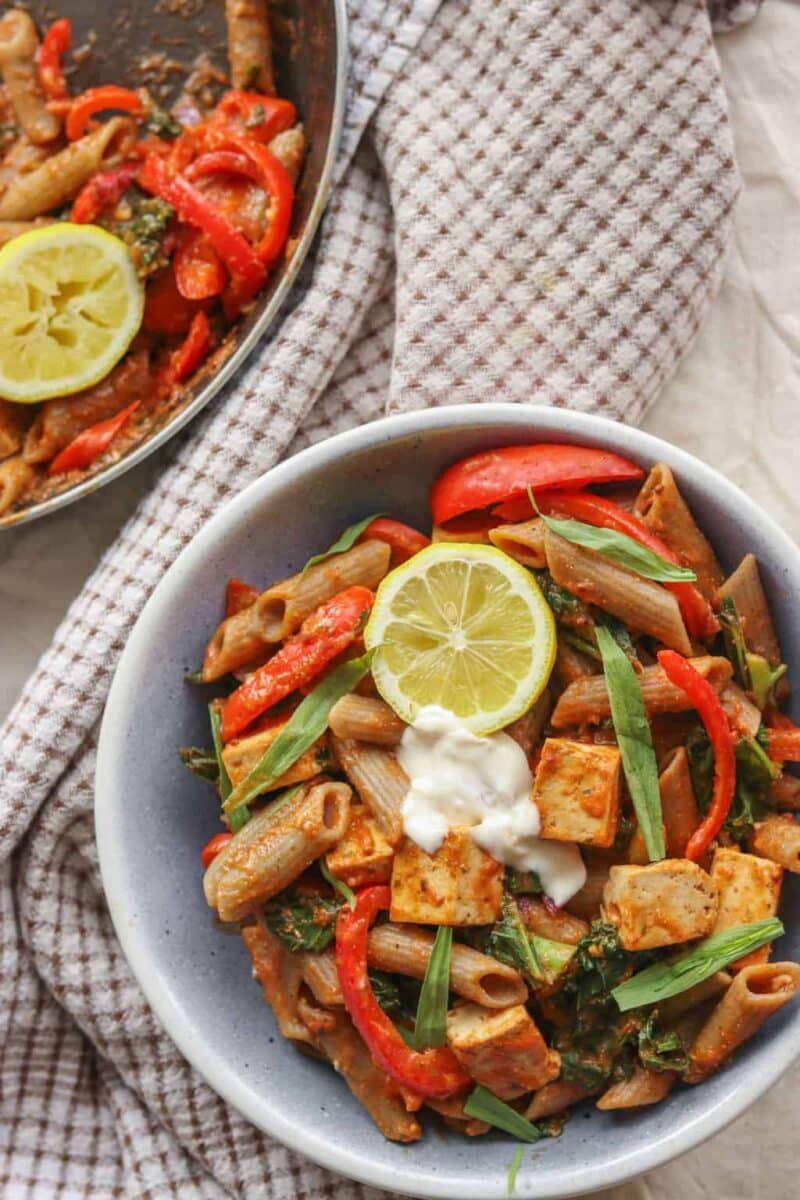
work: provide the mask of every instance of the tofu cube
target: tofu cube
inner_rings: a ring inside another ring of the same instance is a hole
[[[617,926],[622,946],[627,950],[643,950],[681,943],[709,935],[714,928],[719,908],[718,888],[711,876],[694,863],[685,859],[666,859],[646,866],[626,865],[612,866],[603,892],[602,909],[604,918]]]
[[[440,849],[430,856],[407,837],[395,853],[391,883],[391,921],[454,926],[491,924],[499,918],[502,904],[503,866],[479,847],[472,839],[468,828],[451,829]]]
[[[373,884],[386,884],[391,879],[394,850],[376,821],[362,805],[354,805],[351,810],[348,826],[342,838],[326,857],[327,866],[334,875],[352,888]]]
[[[450,1010],[447,1019],[447,1042],[454,1054],[475,1081],[505,1100],[512,1099],[540,1087],[558,1077],[560,1070],[560,1055],[548,1048],[537,1026],[525,1007],[521,1004],[498,1010],[488,1010],[477,1004],[469,1003]]]
[[[621,758],[617,746],[588,745],[563,738],[546,738],[534,780],[533,797],[541,817],[541,838],[601,847],[612,847],[616,835],[620,803],[621,777]]]
[[[773,861],[733,849],[717,848],[711,865],[711,877],[719,890],[719,909],[714,932],[764,919],[776,915],[778,907],[783,873],[781,866]],[[729,969],[736,970],[748,965],[767,962],[771,947],[766,945],[736,961]]]

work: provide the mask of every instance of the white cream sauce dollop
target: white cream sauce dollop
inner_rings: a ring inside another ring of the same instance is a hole
[[[397,751],[398,760],[411,782],[403,804],[403,832],[429,855],[437,852],[451,828],[470,827],[472,840],[495,859],[520,871],[536,871],[546,894],[558,905],[563,905],[582,887],[586,879],[586,869],[577,846],[538,838],[541,826],[539,811],[532,798],[532,776],[524,750],[508,735],[500,731],[487,737],[477,736],[464,727],[454,714],[436,705],[421,708],[414,723],[406,728]]]

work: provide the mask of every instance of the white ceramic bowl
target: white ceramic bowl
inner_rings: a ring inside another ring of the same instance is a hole
[[[800,671],[800,624],[795,613],[800,586],[800,550],[751,500],[713,469],[660,439],[603,419],[554,409],[488,405],[444,408],[386,419],[321,443],[275,468],[226,505],[182,553],[151,596],[120,659],[103,722],[97,766],[96,824],[102,874],[112,917],[127,959],[161,1022],[190,1062],[222,1096],[259,1127],[329,1168],[370,1184],[411,1195],[469,1200],[504,1200],[515,1141],[501,1134],[470,1140],[431,1127],[422,1141],[408,1147],[385,1142],[335,1072],[300,1055],[280,1039],[240,939],[222,936],[213,925],[201,889],[199,849],[219,827],[213,794],[180,765],[178,747],[208,742],[205,696],[184,682],[183,673],[199,664],[206,640],[219,619],[222,589],[230,574],[264,583],[293,571],[348,524],[373,511],[387,511],[412,523],[426,524],[428,486],[445,465],[476,450],[523,441],[564,441],[608,447],[647,465],[662,459],[672,467],[683,491],[728,569],[749,549],[759,558],[787,660]],[[577,1110],[558,1141],[543,1141],[525,1152],[515,1195],[554,1200],[617,1184],[666,1162],[716,1133],[765,1092],[800,1052],[800,1005],[777,1014],[725,1069],[698,1088],[677,1088],[662,1105],[629,1115]],[[800,960],[800,888],[793,877],[785,885],[782,912],[788,930],[778,953]]]

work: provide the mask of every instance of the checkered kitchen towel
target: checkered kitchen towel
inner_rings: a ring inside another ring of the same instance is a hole
[[[93,836],[92,797],[96,729],[118,655],[145,600],[173,559],[224,500],[297,446],[393,410],[489,398],[573,406],[636,422],[687,349],[719,282],[738,184],[708,12],[702,0],[351,0],[351,98],[337,181],[319,242],[271,340],[183,439],[155,489],[121,533],[73,605],[4,729],[0,796],[0,1194],[5,1200],[58,1198],[219,1200],[224,1197],[364,1200],[368,1190],[334,1179],[252,1128],[197,1077],[161,1030],[120,954],[104,903]],[[731,25],[757,5],[727,2],[716,15]]]

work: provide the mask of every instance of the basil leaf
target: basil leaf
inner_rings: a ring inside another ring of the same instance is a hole
[[[305,573],[309,568],[323,562],[329,558],[345,552],[352,548],[359,537],[374,520],[381,516],[385,516],[385,513],[375,513],[346,528],[336,541],[325,551],[310,558],[302,569],[301,574]]]
[[[610,991],[621,1011],[626,1012],[633,1008],[656,1003],[683,992],[708,978],[725,967],[783,934],[784,926],[778,918],[774,917],[731,928],[712,935],[696,945],[693,949],[671,962],[658,962],[635,975]]]
[[[538,1126],[525,1118],[509,1105],[500,1100],[487,1089],[478,1085],[473,1090],[463,1107],[465,1115],[483,1121],[516,1137],[527,1143],[535,1143],[547,1134]]]
[[[599,626],[596,631],[598,646],[601,652],[614,726],[621,755],[624,772],[640,828],[643,834],[650,862],[666,858],[662,822],[662,812],[658,778],[658,768],[640,686],[634,668],[609,631]]]
[[[212,702],[208,707],[215,753],[219,770],[219,778],[218,785],[220,798],[224,812],[226,803],[232,791],[232,784],[222,756],[221,722],[219,713],[216,707]],[[251,814],[247,806],[243,804],[229,815],[229,824],[232,832],[236,833],[245,825],[250,818]]]
[[[733,665],[736,681],[747,691],[752,686],[746,645],[736,604],[732,596],[726,596],[721,602],[718,614],[718,619],[721,626],[725,655]]]
[[[246,778],[233,789],[223,807],[225,812],[230,814],[268,789],[317,739],[325,730],[331,708],[342,696],[351,692],[370,670],[371,653],[345,662],[324,678],[300,704],[278,736]]]
[[[355,894],[349,886],[331,872],[323,857],[319,861],[320,871],[325,879],[333,888],[345,901],[352,911],[355,908],[356,902]]]
[[[181,747],[180,753],[182,763],[197,776],[217,785],[219,777],[219,766],[215,752],[196,747]]]
[[[453,927],[439,926],[428,962],[420,994],[416,1016],[414,1034],[415,1043],[418,1049],[444,1045],[446,1040],[446,1021],[448,1006],[452,939]]]
[[[507,1192],[508,1196],[513,1195],[515,1189],[517,1176],[522,1160],[524,1150],[524,1146],[518,1146],[508,1170],[507,1181]]]

